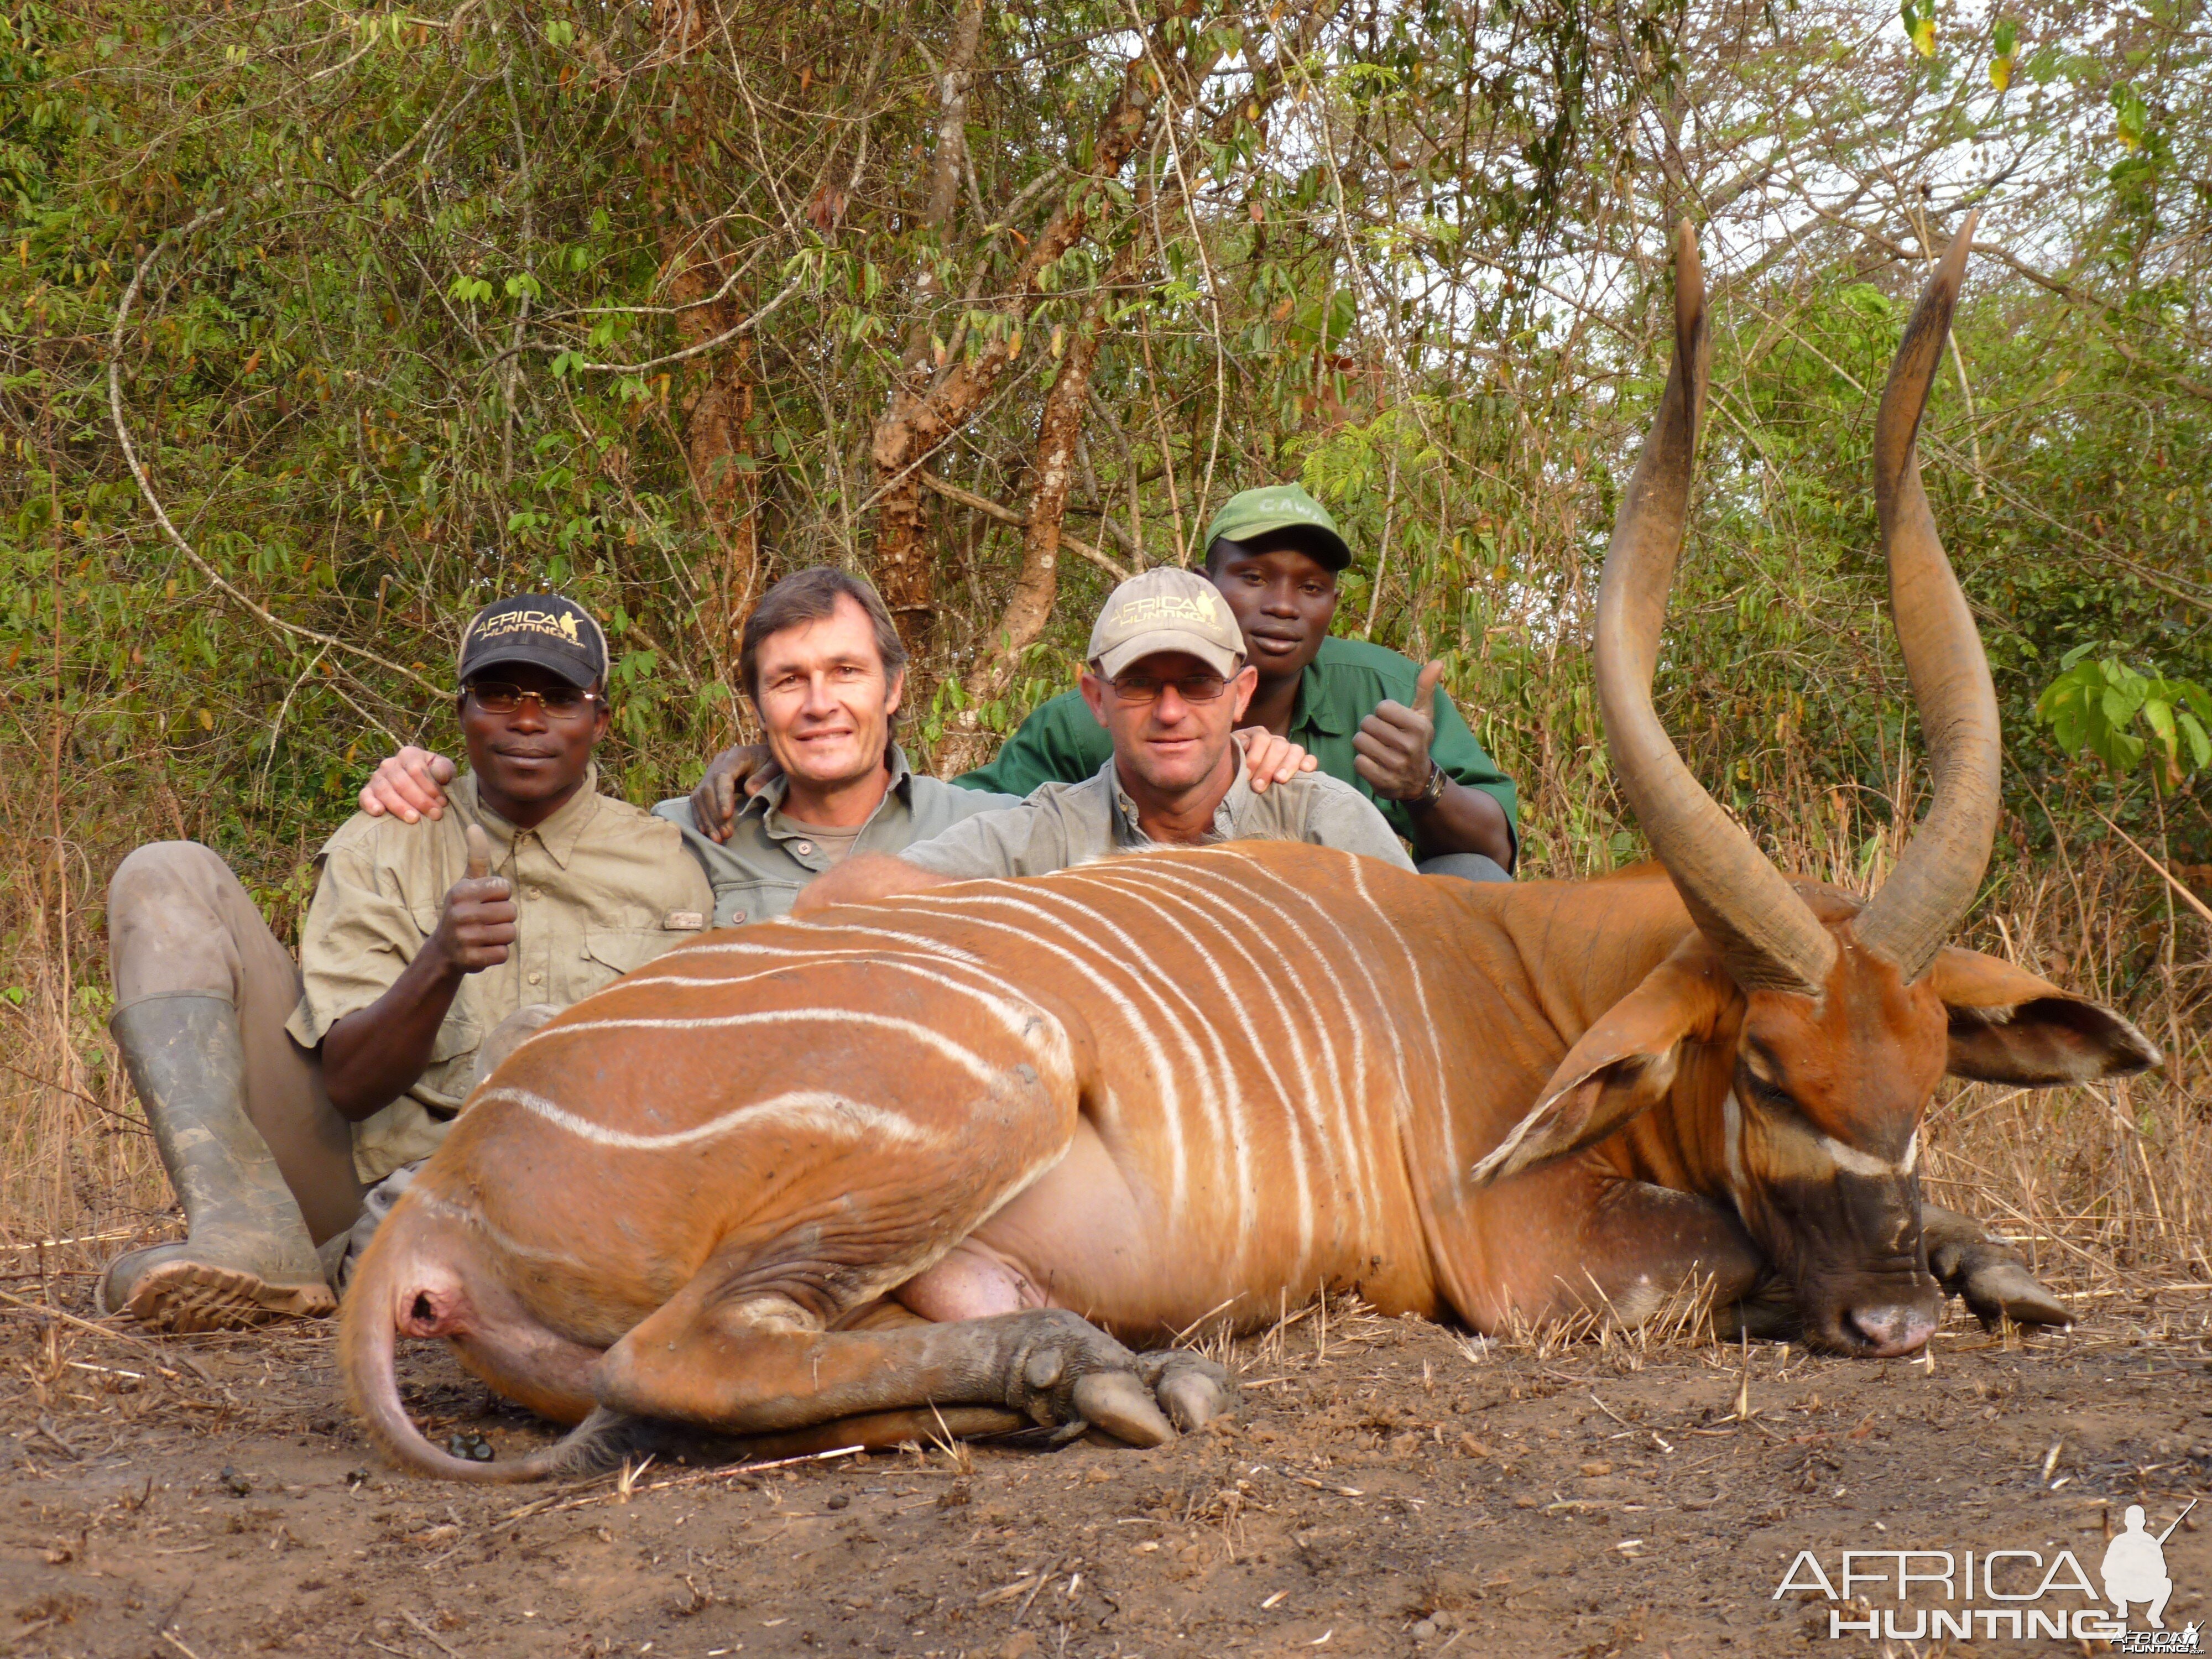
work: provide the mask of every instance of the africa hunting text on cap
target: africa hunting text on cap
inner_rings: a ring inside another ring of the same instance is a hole
[[[1228,678],[1235,676],[1241,666],[1244,644],[1237,625],[1213,584],[1193,572],[1164,565],[1124,581],[1110,594],[1091,632],[1087,657],[1103,676],[1112,679],[1135,661],[1158,653],[1188,653]]]
[[[459,657],[458,675],[463,684],[488,669],[504,663],[529,663],[546,669],[583,690],[604,679],[608,665],[605,636],[595,619],[579,605],[562,595],[540,592],[513,596],[495,601],[478,612],[465,631]]]
[[[1206,542],[1209,556],[1217,541],[1244,544],[1276,532],[1296,531],[1301,533],[1293,543],[1331,571],[1341,571],[1352,562],[1352,553],[1326,508],[1297,483],[1286,483],[1248,489],[1231,496],[1217,513],[1207,530]]]

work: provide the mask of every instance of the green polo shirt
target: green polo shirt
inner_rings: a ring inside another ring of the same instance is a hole
[[[1380,799],[1355,769],[1352,738],[1363,720],[1385,699],[1411,704],[1419,666],[1398,653],[1365,642],[1330,635],[1302,675],[1287,736],[1316,757],[1320,772],[1354,786],[1379,808],[1394,831],[1408,841],[1415,839],[1411,814],[1401,802]],[[991,763],[952,780],[968,788],[1024,797],[1046,782],[1079,783],[1094,776],[1112,754],[1110,738],[1076,690],[1042,703],[1004,744]],[[1515,786],[1481,747],[1449,697],[1438,690],[1431,755],[1453,781],[1492,795],[1504,811],[1517,851],[1517,803]]]

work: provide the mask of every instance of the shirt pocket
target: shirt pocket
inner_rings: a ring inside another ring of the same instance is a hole
[[[715,888],[715,927],[733,927],[787,916],[805,883],[789,881],[758,880],[746,883],[719,885]]]
[[[577,998],[590,994],[659,957],[676,945],[697,936],[695,933],[656,928],[593,928],[585,930],[582,964]]]
[[[434,1066],[466,1055],[472,1055],[481,1044],[484,1033],[481,1025],[475,1018],[455,1010],[449,1012],[441,1023],[434,1041],[428,1059],[431,1065]]]
[[[440,1026],[424,1070],[409,1091],[426,1109],[449,1115],[458,1111],[475,1084],[476,1057],[486,1031],[477,1019],[451,1012]]]

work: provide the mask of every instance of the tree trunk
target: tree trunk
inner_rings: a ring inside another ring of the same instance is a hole
[[[1041,298],[1040,278],[1085,234],[1093,185],[1115,175],[1139,145],[1163,89],[1148,61],[1151,54],[1170,55],[1164,28],[1156,26],[1152,40],[1127,65],[1121,88],[1099,125],[1090,166],[1030,245],[996,313],[1005,324],[972,355],[951,358],[932,376],[927,359],[908,372],[872,433],[872,455],[878,485],[878,531],[875,549],[878,585],[910,650],[919,656],[927,648],[933,586],[922,538],[926,518],[922,464],[972,417],[1019,350],[1019,326]],[[1212,58],[1192,72],[1202,76]]]
[[[683,400],[682,448],[695,499],[720,550],[714,569],[696,597],[699,634],[716,680],[732,684],[738,633],[758,592],[759,547],[754,446],[747,426],[755,410],[751,340],[741,339],[687,364],[693,386]],[[757,295],[735,288],[723,292],[729,276],[714,231],[699,231],[700,212],[691,188],[708,143],[701,131],[706,81],[695,69],[681,67],[675,72],[694,100],[691,115],[676,131],[679,149],[644,169],[660,243],[664,289],[675,307],[678,342],[686,349],[728,331],[749,314]],[[696,0],[653,0],[653,20],[666,58],[680,67],[704,44],[707,28]]]
[[[1059,374],[1044,403],[1030,468],[1032,484],[1024,532],[1024,556],[999,628],[965,684],[968,703],[933,755],[933,769],[940,776],[979,763],[997,738],[979,727],[979,708],[1003,694],[1018,668],[1021,654],[1042,632],[1056,596],[1062,525],[1098,346],[1105,295],[1112,285],[1111,277],[1086,307],[1073,335],[1066,340]]]
[[[936,130],[931,187],[921,222],[938,233],[942,246],[953,222],[966,154],[965,125],[984,12],[983,0],[966,0],[957,24],[951,46],[939,75],[940,110]],[[907,374],[930,369],[931,307],[939,298],[937,264],[925,261],[915,283],[915,315],[902,358]]]
[[[714,649],[721,660],[734,662],[738,635],[757,594],[760,576],[755,450],[748,425],[754,410],[754,386],[750,370],[750,343],[741,339],[714,358],[708,380],[690,399],[684,435],[688,463],[702,506],[720,547],[711,601],[702,604],[702,627],[712,627]],[[684,331],[700,339],[736,325],[738,307],[720,304],[700,308],[703,320]]]

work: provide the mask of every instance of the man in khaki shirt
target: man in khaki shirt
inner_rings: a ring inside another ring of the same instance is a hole
[[[457,812],[414,828],[358,816],[326,843],[295,966],[228,867],[207,848],[181,842],[141,848],[123,862],[110,887],[109,922],[117,1010],[111,1024],[189,1220],[187,1239],[128,1253],[110,1264],[100,1286],[101,1306],[173,1330],[222,1329],[278,1316],[326,1314],[336,1304],[328,1281],[362,1217],[367,1188],[430,1154],[477,1076],[545,1016],[698,932],[712,908],[711,890],[674,827],[597,791],[592,751],[607,729],[605,639],[589,614],[559,595],[530,593],[486,606],[463,635],[458,709],[472,773],[454,790]]]
[[[488,875],[506,886],[518,936],[503,957],[459,979],[420,1073],[399,1097],[354,1124],[354,1163],[361,1180],[372,1183],[433,1152],[477,1079],[481,1048],[501,1023],[530,1007],[566,1008],[704,927],[713,902],[702,868],[684,853],[679,832],[627,804],[598,793],[594,764],[574,793],[536,827],[521,830],[483,804],[478,776],[465,775],[448,789],[449,811],[437,821],[407,827],[392,818],[356,815],[320,851],[319,880],[301,931],[301,997],[284,1029],[302,1047],[316,1048],[342,1019],[374,1006],[434,936],[448,893],[468,877],[468,828],[479,827],[489,848]]]

